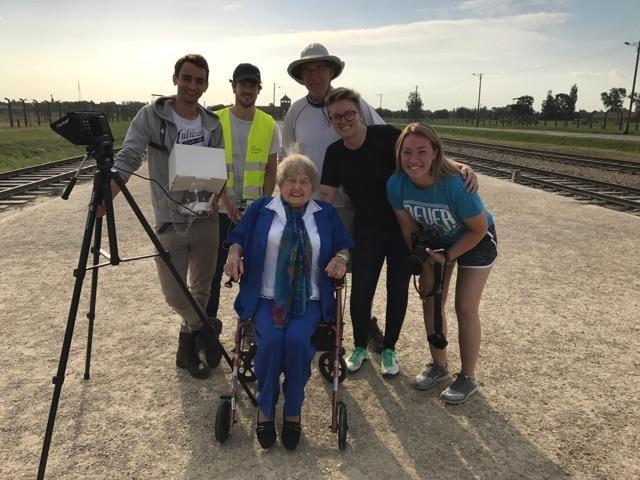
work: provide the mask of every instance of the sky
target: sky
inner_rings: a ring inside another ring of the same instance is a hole
[[[567,94],[574,83],[578,86],[577,109],[602,110],[600,93],[615,87],[625,87],[630,94],[637,49],[623,42],[640,42],[640,0],[452,0],[448,1],[412,0],[379,1],[371,0],[270,1],[266,0],[158,0],[154,1],[0,0],[0,97],[38,99],[112,101],[151,101],[155,94],[175,94],[172,78],[174,62],[185,53],[200,53],[207,58],[211,71],[208,90],[200,100],[207,105],[234,102],[229,79],[237,63],[250,62],[260,67],[264,86],[257,103],[265,105],[286,95],[295,101],[307,91],[287,75],[287,67],[309,43],[320,42],[347,64],[333,85],[355,88],[371,105],[395,110],[405,108],[409,92],[417,88],[426,109],[477,108],[479,73],[483,73],[480,104],[488,108],[510,104],[516,96],[531,95],[535,100],[534,107],[538,111],[548,91]]]

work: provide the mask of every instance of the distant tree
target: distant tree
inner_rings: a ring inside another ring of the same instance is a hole
[[[408,97],[408,101],[406,103],[408,113],[410,118],[416,120],[420,120],[423,116],[423,110],[422,112],[423,103],[419,93],[416,89],[415,91],[411,91]]]
[[[394,112],[388,109],[382,108],[375,108],[376,111],[383,119],[395,117]]]
[[[474,116],[474,111],[466,107],[457,107],[455,111],[455,116],[457,119],[461,119],[463,120],[469,118],[473,118]]]
[[[433,118],[436,119],[448,119],[449,117],[449,111],[446,109],[440,109],[433,112]]]
[[[618,111],[622,110],[624,100],[626,96],[626,88],[612,88],[607,92],[601,92],[601,99],[607,111]]]
[[[492,110],[492,118],[496,120],[498,120],[505,117],[509,112],[509,108],[507,107],[493,107]]]
[[[560,93],[555,95],[555,103],[558,120],[565,120],[565,122],[573,119],[574,109],[575,108],[572,100],[570,96],[564,93]]]
[[[509,108],[511,114],[513,114],[518,122],[531,122],[533,119],[535,113],[533,108],[534,98],[528,95],[524,95],[516,99],[516,103],[510,105]]]
[[[571,88],[569,94],[571,101],[572,108],[571,112],[574,113],[576,108],[578,95],[578,89],[577,84],[573,84]]]
[[[551,90],[549,90],[546,98],[542,103],[541,114],[542,118],[545,122],[549,120],[553,120],[556,118],[557,110],[556,106],[556,102]]]
[[[626,88],[614,88],[609,89],[609,92],[601,92],[601,98],[602,102],[605,108],[605,118],[603,128],[606,129],[607,117],[608,112],[622,112],[623,103],[626,96]]]

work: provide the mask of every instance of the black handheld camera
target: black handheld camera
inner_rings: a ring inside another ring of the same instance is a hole
[[[434,250],[438,242],[437,234],[430,229],[422,229],[411,233],[412,246],[412,250],[409,256],[405,260],[408,265],[412,275],[420,275],[422,271],[424,264],[427,259],[427,248]]]
[[[113,143],[113,136],[106,116],[100,112],[71,112],[50,124],[51,128],[57,133],[75,145],[94,146],[104,142]]]

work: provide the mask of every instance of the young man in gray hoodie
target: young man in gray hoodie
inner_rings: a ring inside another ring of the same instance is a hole
[[[154,103],[141,109],[131,123],[122,147],[116,156],[114,166],[125,180],[140,167],[146,149],[147,150],[149,175],[169,192],[168,159],[174,144],[179,143],[201,146],[223,148],[223,136],[218,117],[201,106],[197,101],[208,88],[209,67],[205,59],[201,55],[190,54],[181,58],[176,62],[172,81],[177,88],[177,95],[158,98]],[[218,244],[217,196],[209,202],[211,211],[209,216],[190,217],[181,213],[178,204],[186,201],[189,192],[173,191],[168,193],[175,202],[170,200],[157,183],[151,182],[150,187],[158,237],[164,247],[170,254],[172,263],[188,285],[191,293],[203,310],[207,304],[211,282],[215,270]],[[191,305],[161,258],[156,257],[156,264],[161,287],[167,303],[182,319],[176,362],[178,368],[186,368],[195,378],[206,378],[219,363],[221,354],[215,341],[203,326],[202,321]],[[219,335],[220,325],[212,325]]]

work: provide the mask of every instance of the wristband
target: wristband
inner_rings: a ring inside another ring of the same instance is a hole
[[[345,264],[349,263],[348,262],[348,258],[346,254],[341,253],[337,253],[334,257],[340,260]]]

